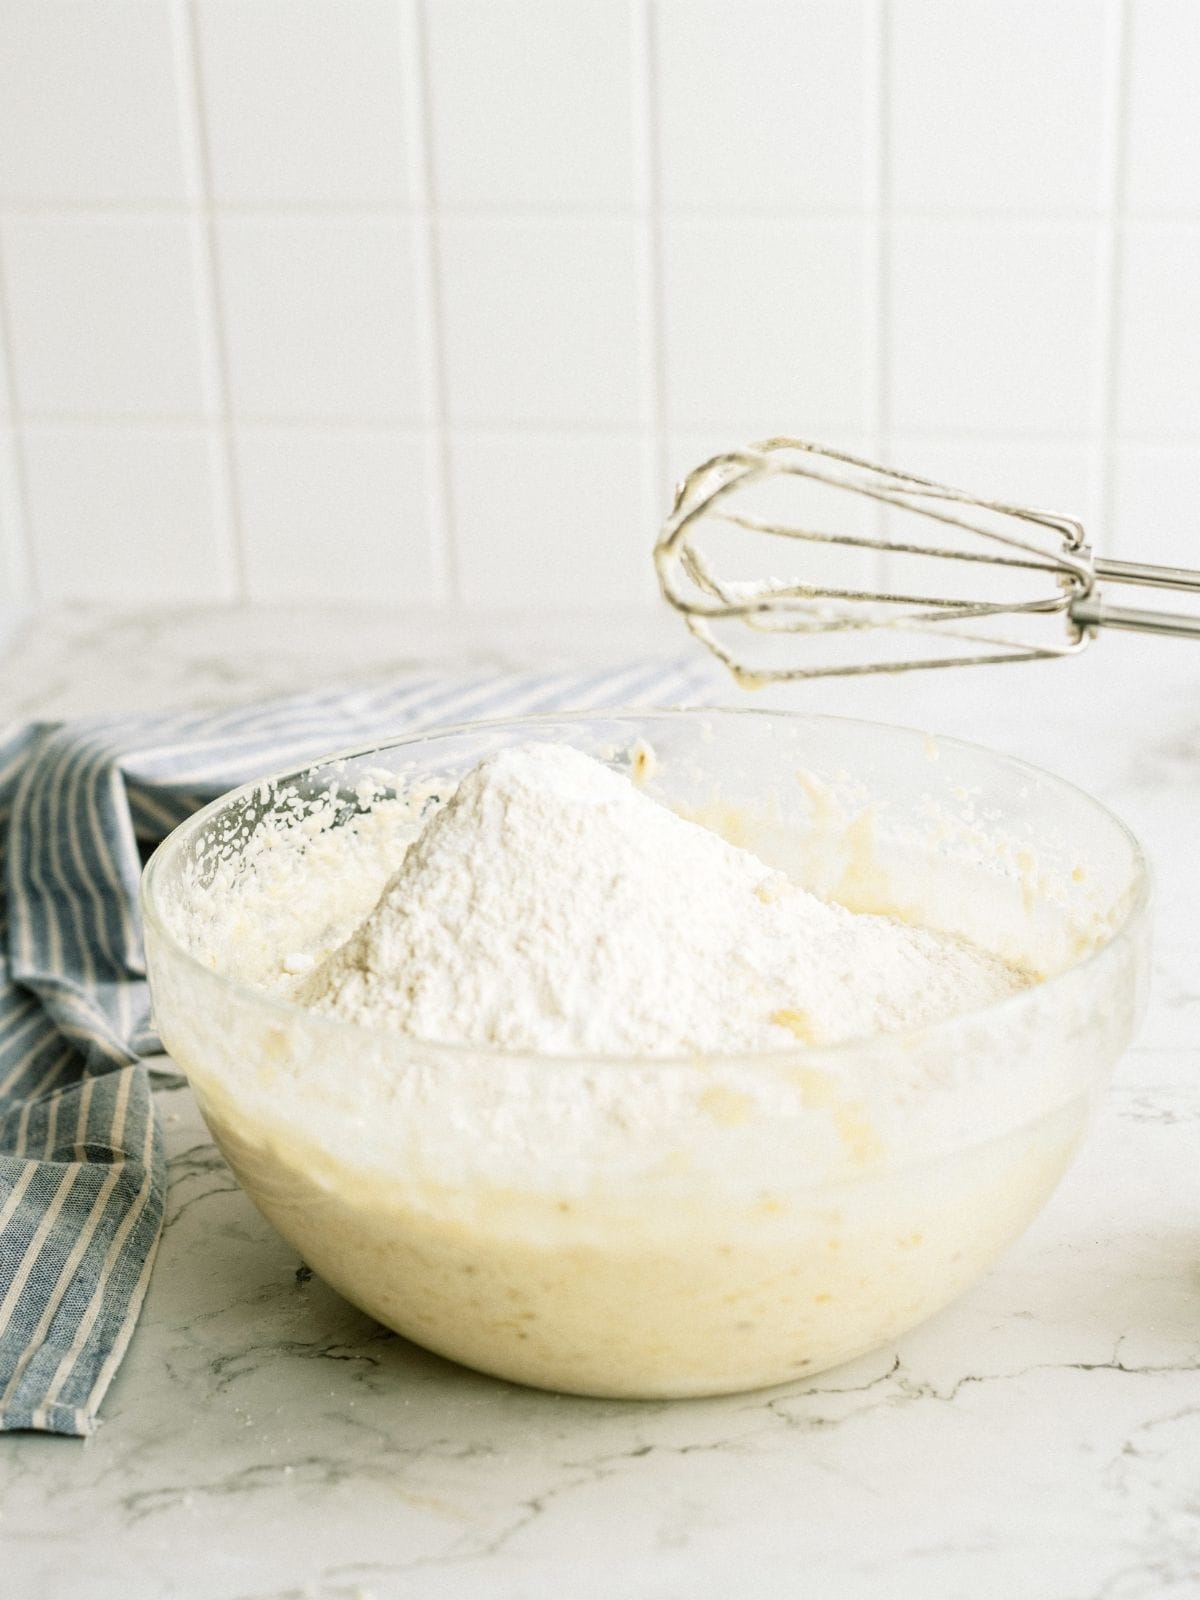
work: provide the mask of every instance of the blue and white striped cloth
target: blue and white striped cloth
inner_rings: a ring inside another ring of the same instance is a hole
[[[603,671],[515,677],[414,677],[383,689],[313,695],[225,712],[36,725],[0,734],[0,1284],[0,1430],[32,1429],[86,1436],[130,1339],[148,1282],[162,1221],[167,1172],[144,1057],[161,1049],[150,1027],[136,896],[144,853],[195,809],[234,785],[337,750],[448,722],[540,711],[686,702],[711,680],[711,668],[694,661],[644,661]]]

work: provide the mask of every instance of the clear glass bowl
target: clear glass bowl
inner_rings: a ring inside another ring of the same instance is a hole
[[[438,731],[326,761],[221,799],[174,831],[146,868],[143,890],[148,970],[157,1025],[238,1180],[265,1216],[319,1274],[380,1322],[446,1356],[510,1380],[596,1396],[699,1396],[769,1385],[825,1368],[893,1339],[964,1290],[1035,1217],[1075,1152],[1096,1099],[1140,1018],[1146,986],[1149,924],[1147,870],[1136,840],[1108,811],[1071,785],[988,750],[893,727],[818,716],[700,710],[521,719]],[[965,935],[1045,976],[1013,998],[920,1030],[821,1048],[670,1060],[552,1058],[434,1045],[316,1015],[246,981],[236,944],[238,895],[265,830],[279,830],[323,871],[317,847],[387,796],[439,793],[495,747],[525,740],[564,741],[636,772],[654,795],[747,845],[825,896]]]

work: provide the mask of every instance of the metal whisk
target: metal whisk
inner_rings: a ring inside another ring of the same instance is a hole
[[[700,640],[745,683],[1066,656],[1082,650],[1101,627],[1200,638],[1200,617],[1108,605],[1097,588],[1097,580],[1200,592],[1200,571],[1104,559],[1091,555],[1081,523],[1070,517],[991,501],[833,449],[788,438],[774,438],[711,458],[684,478],[654,551],[662,593]],[[761,536],[787,548],[797,570],[748,578],[720,577],[720,543]],[[856,585],[853,572],[825,570],[831,560],[870,565]],[[812,525],[807,504],[815,493],[824,499],[823,527]],[[846,527],[844,497],[855,497],[856,520]],[[754,642],[765,659],[756,663],[744,650]],[[797,659],[802,647],[818,654],[810,665]]]

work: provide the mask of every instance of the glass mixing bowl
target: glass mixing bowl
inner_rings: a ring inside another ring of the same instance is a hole
[[[1034,1218],[1067,1165],[1143,1006],[1148,952],[1148,876],[1138,844],[1116,817],[1071,785],[983,748],[868,722],[770,712],[694,710],[533,718],[447,729],[336,758],[229,794],[176,829],[148,864],[143,887],[148,973],[162,1042],[189,1078],[210,1130],[250,1198],[318,1274],[380,1322],[446,1356],[513,1381],[593,1395],[643,1397],[704,1395],[770,1385],[827,1367],[893,1339],[966,1288]],[[314,1014],[293,1003],[277,970],[272,989],[257,986],[254,904],[288,850],[332,888],[312,897],[324,922],[277,894],[272,916],[301,918],[283,943],[336,942],[362,917],[403,848],[402,834],[367,889],[343,895],[339,854],[386,805],[411,824],[489,751],[517,741],[566,742],[627,770],[656,797],[747,846],[826,897],[957,933],[1024,965],[1041,980],[1000,1003],[917,1030],[816,1049],[797,1040],[774,1052],[667,1060],[551,1058],[432,1044]]]

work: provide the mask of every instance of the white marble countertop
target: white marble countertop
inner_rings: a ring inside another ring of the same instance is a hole
[[[731,1596],[847,1600],[1182,1600],[1200,1592],[1200,653],[1185,645],[1107,638],[1079,661],[944,673],[791,692],[790,701],[971,736],[1054,769],[1097,793],[1139,831],[1158,869],[1157,950],[1152,1008],[1084,1153],[1035,1226],[981,1285],[893,1348],[767,1394],[670,1404],[593,1402],[518,1389],[455,1367],[385,1333],[307,1274],[236,1188],[179,1082],[158,1091],[171,1162],[167,1225],[141,1323],[91,1440],[0,1436],[0,1594],[24,1600],[174,1596],[210,1600],[481,1597],[485,1600],[695,1600]],[[168,615],[55,614],[17,638],[0,672],[0,719],[232,699],[429,663],[565,661],[683,642],[665,619],[422,618],[208,611]]]

